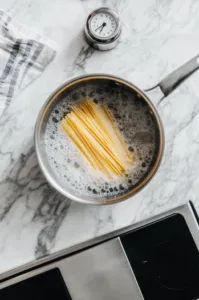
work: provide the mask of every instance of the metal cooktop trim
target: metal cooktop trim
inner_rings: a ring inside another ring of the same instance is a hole
[[[153,223],[159,220],[178,213],[184,216],[185,219],[192,235],[198,249],[199,251],[199,227],[197,221],[190,203],[186,203],[186,204],[179,206],[150,218],[146,219],[142,221],[126,227],[104,235],[79,244],[60,251],[43,258],[37,260],[26,264],[16,268],[10,270],[1,274],[0,275],[0,289],[3,288],[1,284],[2,283],[8,280],[9,281],[14,277],[18,276],[44,266],[47,264],[52,263],[65,258],[74,254],[102,243],[111,240],[131,231],[145,226],[150,223]]]

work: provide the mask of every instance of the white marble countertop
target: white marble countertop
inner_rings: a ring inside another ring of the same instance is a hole
[[[192,199],[197,209],[199,210],[199,97],[199,71],[193,75],[160,105],[159,110],[165,128],[166,146],[163,162],[157,174],[147,187],[134,197],[122,203],[113,206],[99,207],[81,205],[70,201],[57,194],[48,186],[39,169],[35,155],[33,141],[34,124],[39,110],[49,94],[62,83],[70,78],[81,74],[95,72],[103,72],[112,73],[130,80],[144,88],[154,84],[172,70],[199,52],[199,0],[170,0],[166,1],[146,0],[114,0],[110,1],[102,0],[0,0],[0,8],[13,15],[14,19],[30,27],[34,28],[56,42],[60,47],[56,57],[40,78],[23,91],[14,100],[7,115],[0,119],[0,260],[0,273],[47,255],[114,230],[123,227]],[[122,18],[123,24],[123,31],[120,43],[114,50],[107,52],[92,51],[88,49],[83,38],[82,29],[87,15],[94,9],[101,6],[109,6],[114,8]],[[156,101],[157,95],[152,93],[152,98]]]

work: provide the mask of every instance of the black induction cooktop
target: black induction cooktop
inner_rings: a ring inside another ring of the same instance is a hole
[[[183,215],[177,214],[153,223],[128,233],[121,237],[121,241],[144,298],[146,300],[192,300],[199,299],[199,253]]]
[[[75,299],[88,300],[122,299],[125,300],[199,300],[199,256],[198,249],[196,245],[199,241],[199,228],[198,224],[199,220],[193,206],[190,202],[188,205],[182,206],[130,228],[114,236],[110,236],[106,241],[87,248],[82,248],[74,254],[59,257],[52,260],[49,255],[49,260],[36,267],[31,264],[28,270],[24,270],[4,279],[0,279],[0,300],[36,300],[50,299],[69,300]],[[125,299],[120,297],[120,283],[122,287],[126,286],[128,292]],[[115,283],[119,286],[118,293],[114,293]],[[128,284],[126,285],[122,281],[124,277]],[[102,260],[98,259],[102,256]]]
[[[50,299],[67,300],[71,300],[71,297],[66,286],[60,271],[58,268],[56,268],[20,282],[11,286],[7,287],[0,291],[0,299],[3,300],[39,300]]]

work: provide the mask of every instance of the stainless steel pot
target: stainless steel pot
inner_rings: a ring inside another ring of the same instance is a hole
[[[199,56],[196,56],[179,68],[174,71],[155,86],[147,90],[143,91],[133,84],[121,78],[115,76],[103,74],[95,74],[82,76],[74,79],[66,83],[60,87],[51,95],[43,106],[38,116],[35,128],[35,146],[37,158],[42,171],[48,182],[58,191],[65,196],[71,199],[82,203],[99,205],[112,204],[122,201],[131,197],[139,191],[149,182],[156,172],[160,164],[164,149],[164,131],[160,117],[156,109],[150,99],[145,92],[149,91],[158,87],[160,88],[163,94],[161,101],[167,96],[184,80],[199,68]],[[52,112],[56,106],[63,98],[67,93],[75,91],[78,87],[95,84],[101,88],[100,93],[103,93],[105,84],[112,84],[116,87],[122,88],[138,98],[149,111],[156,128],[156,150],[155,155],[149,167],[137,183],[133,185],[126,191],[119,191],[116,195],[112,196],[104,195],[99,197],[98,195],[87,196],[81,195],[64,184],[53,171],[48,161],[44,140],[45,131],[48,120],[50,117]]]

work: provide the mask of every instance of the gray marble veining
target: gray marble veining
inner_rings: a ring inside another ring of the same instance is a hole
[[[50,93],[67,79],[86,73],[99,72],[111,73],[130,80],[142,88],[148,87],[156,83],[172,70],[199,52],[199,2],[195,0],[169,0],[165,1],[147,0],[108,0],[57,0],[53,1],[45,0],[0,0],[0,7],[13,16],[15,20],[33,28],[37,28],[39,32],[56,42],[59,46],[59,51],[55,59],[45,71],[40,78],[23,91],[14,99],[5,115],[0,120],[0,273],[38,258],[130,224],[192,199],[199,211],[199,170],[198,166],[199,156],[199,72],[197,72],[159,105],[158,109],[165,127],[166,147],[163,161],[157,175],[144,190],[130,200],[113,206],[103,207],[84,206],[65,199],[49,187],[39,169],[34,150],[33,139],[34,124],[40,108]],[[82,30],[87,16],[91,11],[100,6],[108,6],[114,8],[122,18],[123,28],[120,42],[114,50],[107,52],[99,52],[89,47],[84,40]],[[159,94],[155,91],[149,94],[156,104]]]

